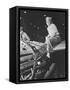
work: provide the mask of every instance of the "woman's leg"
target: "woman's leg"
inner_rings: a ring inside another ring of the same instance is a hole
[[[50,52],[53,51],[53,48],[50,42],[50,40],[47,36],[46,38],[46,39],[45,43],[47,44],[47,57],[50,58]]]

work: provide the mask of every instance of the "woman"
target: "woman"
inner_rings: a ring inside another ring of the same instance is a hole
[[[30,41],[30,39],[28,35],[27,36],[26,32],[23,31],[23,27],[20,27],[20,40],[24,42],[26,42]]]
[[[60,36],[60,35],[56,26],[52,21],[52,17],[46,17],[46,23],[48,27],[47,26],[48,36],[47,35],[46,39],[45,43],[47,43],[47,51],[48,51],[47,55],[50,59],[50,51],[54,50],[53,49],[54,46],[55,48],[55,44],[56,45],[61,41]]]

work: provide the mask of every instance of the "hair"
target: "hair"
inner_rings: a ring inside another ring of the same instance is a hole
[[[47,19],[51,22],[52,21],[52,17],[46,17],[46,19]]]

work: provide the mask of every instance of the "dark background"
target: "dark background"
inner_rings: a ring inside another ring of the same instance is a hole
[[[47,32],[47,27],[45,19],[46,16],[48,16],[52,17],[53,22],[57,27],[60,34],[62,40],[66,39],[65,38],[65,13],[64,12],[60,12],[48,11],[43,11],[29,10],[21,10],[20,13],[20,26],[24,27],[23,28],[23,32],[24,31],[27,33],[31,40],[42,42],[46,41],[45,40],[45,35],[46,37],[48,33]]]

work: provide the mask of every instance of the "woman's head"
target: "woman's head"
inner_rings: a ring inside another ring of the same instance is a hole
[[[52,17],[46,17],[46,24],[49,26],[52,22]]]
[[[23,31],[23,27],[21,25],[20,27],[20,31]]]

